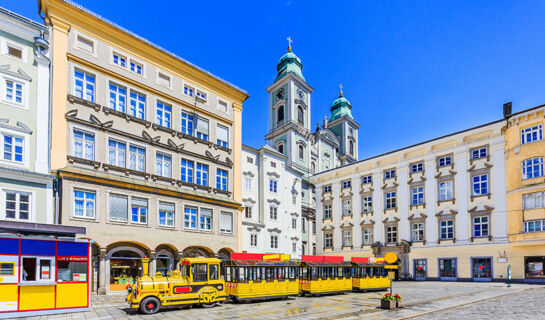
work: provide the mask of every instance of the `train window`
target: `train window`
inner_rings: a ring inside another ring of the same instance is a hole
[[[342,276],[346,277],[345,273],[344,275],[343,272],[343,267],[339,267],[338,270],[338,275],[336,276],[340,277],[344,277]]]
[[[209,267],[209,280],[218,280],[219,278],[219,265],[214,264],[210,264]]]
[[[226,282],[233,282],[232,275],[231,276],[231,271],[232,267],[225,267],[224,270],[224,277]]]
[[[312,267],[311,269],[310,267],[311,279],[312,280],[317,280],[317,279],[319,276],[319,272],[317,267]]]
[[[282,280],[281,281],[285,280],[285,267],[278,267],[279,274],[278,275],[278,280]]]
[[[208,280],[207,277],[208,276],[207,271],[207,264],[197,263],[196,264],[192,264],[193,282],[205,282]]]
[[[246,267],[239,267],[238,270],[238,280],[239,282],[243,282],[247,281],[247,272]]]
[[[182,276],[186,276],[189,277],[190,275],[190,266],[189,264],[186,264],[182,265],[181,272],[182,270]]]
[[[308,268],[304,267],[302,268],[300,268],[301,273],[300,274],[300,278],[303,279],[308,279]]]

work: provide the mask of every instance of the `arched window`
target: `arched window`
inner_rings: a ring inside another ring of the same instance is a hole
[[[277,125],[279,125],[283,123],[284,119],[284,107],[283,105],[279,107],[278,106],[277,113]]]
[[[311,172],[314,173],[315,173],[316,167],[314,162],[312,162],[311,165]]]
[[[277,145],[277,148],[278,152],[282,153],[283,155],[284,153],[284,145],[285,144],[281,143]]]
[[[303,145],[299,145],[298,149],[298,153],[299,159],[304,159],[304,149]]]
[[[349,149],[350,155],[352,155],[353,157],[354,153],[354,145],[353,141],[350,141],[349,144]]]
[[[297,111],[297,119],[298,123],[304,125],[304,112],[302,107],[300,106],[298,106]]]

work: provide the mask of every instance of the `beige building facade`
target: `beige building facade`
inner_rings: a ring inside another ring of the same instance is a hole
[[[150,273],[160,272],[164,274],[176,267],[176,261],[183,256],[225,256],[239,248],[241,188],[240,184],[241,134],[242,103],[249,96],[246,92],[70,1],[44,0],[38,2],[51,31],[53,69],[52,130],[52,169],[56,177],[56,199],[59,205],[59,224],[87,227],[87,236],[96,242],[93,251],[95,266],[94,289],[100,293],[123,290],[141,272],[140,257],[151,257]]]

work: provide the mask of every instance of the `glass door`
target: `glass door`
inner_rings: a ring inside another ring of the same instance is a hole
[[[440,280],[451,281],[456,280],[457,278],[457,260],[454,258],[440,258],[439,261],[439,274]]]

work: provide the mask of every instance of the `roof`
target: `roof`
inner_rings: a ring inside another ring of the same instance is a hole
[[[187,261],[188,261],[191,263],[199,263],[197,262],[206,263],[215,263],[213,262],[220,263],[221,261],[221,260],[217,258],[203,258],[193,257],[190,257],[186,258],[181,259]]]
[[[302,71],[303,66],[300,59],[292,51],[290,46],[287,51],[280,59],[277,68],[278,73],[276,77],[274,82],[276,82],[288,74],[291,73],[295,75],[304,81],[305,81]]]
[[[262,261],[252,260],[232,260],[227,263],[227,265],[246,266],[297,266],[297,263],[293,261],[282,261],[266,260]]]
[[[184,63],[204,73],[229,86],[249,96],[248,92],[241,88],[223,79],[177,55],[150,41],[109,20],[94,12],[70,0],[60,0],[65,3],[98,19],[127,34],[143,42]],[[39,6],[41,6],[41,2],[39,0]],[[41,11],[41,8],[38,9]]]
[[[14,234],[35,235],[63,236],[71,237],[75,237],[77,234],[84,235],[86,234],[86,227],[80,227],[70,226],[51,224],[35,223],[14,221],[3,221],[0,225],[0,232],[5,232]]]
[[[332,113],[332,114],[329,121],[333,121],[344,116],[347,116],[353,119],[353,117],[351,111],[352,108],[350,103],[343,95],[342,91],[341,90],[339,97],[335,100],[334,101],[330,109]]]
[[[16,20],[29,26],[40,30],[47,31],[47,27],[44,25],[28,18],[20,15],[7,9],[0,7],[0,13],[4,14]]]
[[[318,262],[308,261],[304,261],[300,263],[300,265],[305,266],[305,265],[312,266],[327,266],[329,267],[334,266],[338,266],[347,267],[351,266],[351,263],[349,262]]]

